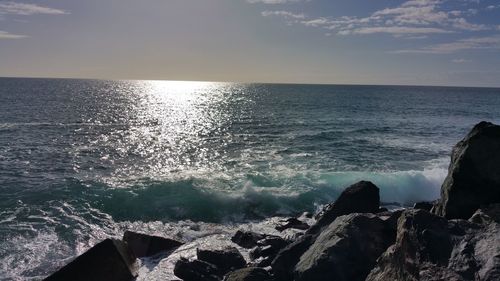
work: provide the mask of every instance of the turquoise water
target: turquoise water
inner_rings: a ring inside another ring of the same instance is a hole
[[[475,123],[484,120],[500,123],[500,89],[427,87],[246,84],[195,82],[66,80],[48,79],[4,79],[0,81],[0,244],[0,279],[32,278],[36,280],[104,237],[117,236],[132,224],[140,223],[143,227],[172,229],[181,220],[234,224],[273,216],[313,211],[321,205],[335,199],[344,187],[361,179],[371,180],[381,188],[381,201],[407,205],[423,200],[438,198],[440,185],[445,177],[451,148]]]

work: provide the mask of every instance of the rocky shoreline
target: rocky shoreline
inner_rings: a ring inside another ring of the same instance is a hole
[[[500,126],[485,122],[481,122],[475,126],[467,136],[454,147],[448,174],[441,188],[441,197],[438,201],[417,203],[413,208],[391,211],[380,207],[379,188],[370,182],[362,181],[347,187],[336,201],[326,206],[312,218],[310,214],[281,220],[274,226],[278,233],[289,233],[282,235],[240,229],[226,240],[224,247],[211,247],[210,242],[203,245],[186,243],[169,238],[127,231],[121,240],[105,239],[44,280],[93,280],[122,281],[135,280],[138,275],[138,267],[144,258],[151,257],[161,260],[175,257],[173,272],[177,279],[166,277],[160,280],[209,281],[240,281],[371,280],[500,280]],[[195,257],[183,255],[188,247],[196,253]]]

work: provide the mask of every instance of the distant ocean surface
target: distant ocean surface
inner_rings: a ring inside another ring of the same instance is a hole
[[[218,223],[234,225],[277,215],[286,215],[316,210],[319,206],[335,199],[343,188],[361,179],[370,180],[381,188],[381,201],[406,206],[418,201],[436,199],[447,169],[452,146],[462,138],[474,124],[482,120],[500,123],[500,89],[436,87],[300,85],[149,81],[111,81],[56,79],[0,79],[0,280],[38,280],[103,238],[120,236],[126,228],[181,233],[187,225]]]

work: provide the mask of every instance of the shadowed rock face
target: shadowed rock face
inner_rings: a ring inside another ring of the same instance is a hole
[[[302,281],[312,280],[319,281],[335,280],[342,281],[363,281],[374,266],[378,257],[394,242],[395,237],[387,224],[382,220],[374,215],[368,214],[353,214],[339,217],[321,232],[317,239],[301,257],[295,268],[295,281]]]
[[[222,279],[218,276],[219,272],[217,267],[209,263],[203,261],[197,260],[190,261],[189,259],[181,258],[175,265],[174,270],[174,274],[179,277],[186,281],[219,281]]]
[[[249,267],[249,268],[240,269],[229,273],[225,276],[224,281],[272,281],[273,279],[271,275],[265,270],[262,268],[253,267]]]
[[[458,218],[467,219],[479,208],[483,205],[500,202],[500,126],[487,122],[481,122],[474,127],[468,135],[453,148],[448,174],[441,188],[441,201],[433,208],[432,212],[450,219]]]
[[[396,280],[423,281],[452,280],[486,280],[491,281],[500,279],[500,225],[496,222],[499,220],[498,206],[496,210],[489,209],[484,211],[480,210],[469,221],[463,220],[447,220],[423,210],[406,210],[399,219],[396,243],[386,250],[366,279],[368,281]],[[473,223],[477,220],[481,223]]]
[[[134,279],[136,275],[136,269],[135,258],[131,253],[125,243],[118,240],[107,239],[99,243],[53,274],[45,279],[45,281],[68,281],[66,280],[83,281],[93,280],[98,281],[126,281]]]
[[[237,249],[233,247],[221,250],[197,249],[197,256],[199,260],[215,265],[217,268],[220,276],[222,276],[228,272],[232,270],[239,269],[245,267],[246,263],[245,259]]]
[[[157,236],[153,236],[129,231],[125,231],[123,238],[123,241],[127,243],[127,244],[135,256],[138,257],[152,256],[161,252],[169,252],[173,251],[182,245],[184,243],[171,239]]]
[[[317,216],[317,222],[306,232],[309,234],[314,234],[319,232],[323,227],[327,226],[335,220],[339,216],[354,213],[377,213],[379,210],[380,201],[379,192],[379,188],[369,181],[361,181],[346,188],[335,202],[326,206]]]

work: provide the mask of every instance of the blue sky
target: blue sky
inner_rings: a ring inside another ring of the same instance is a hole
[[[155,0],[88,0],[6,1],[0,0],[0,76],[190,80],[261,82],[436,85],[479,86],[500,86],[500,0],[412,0],[408,1],[366,0]]]

